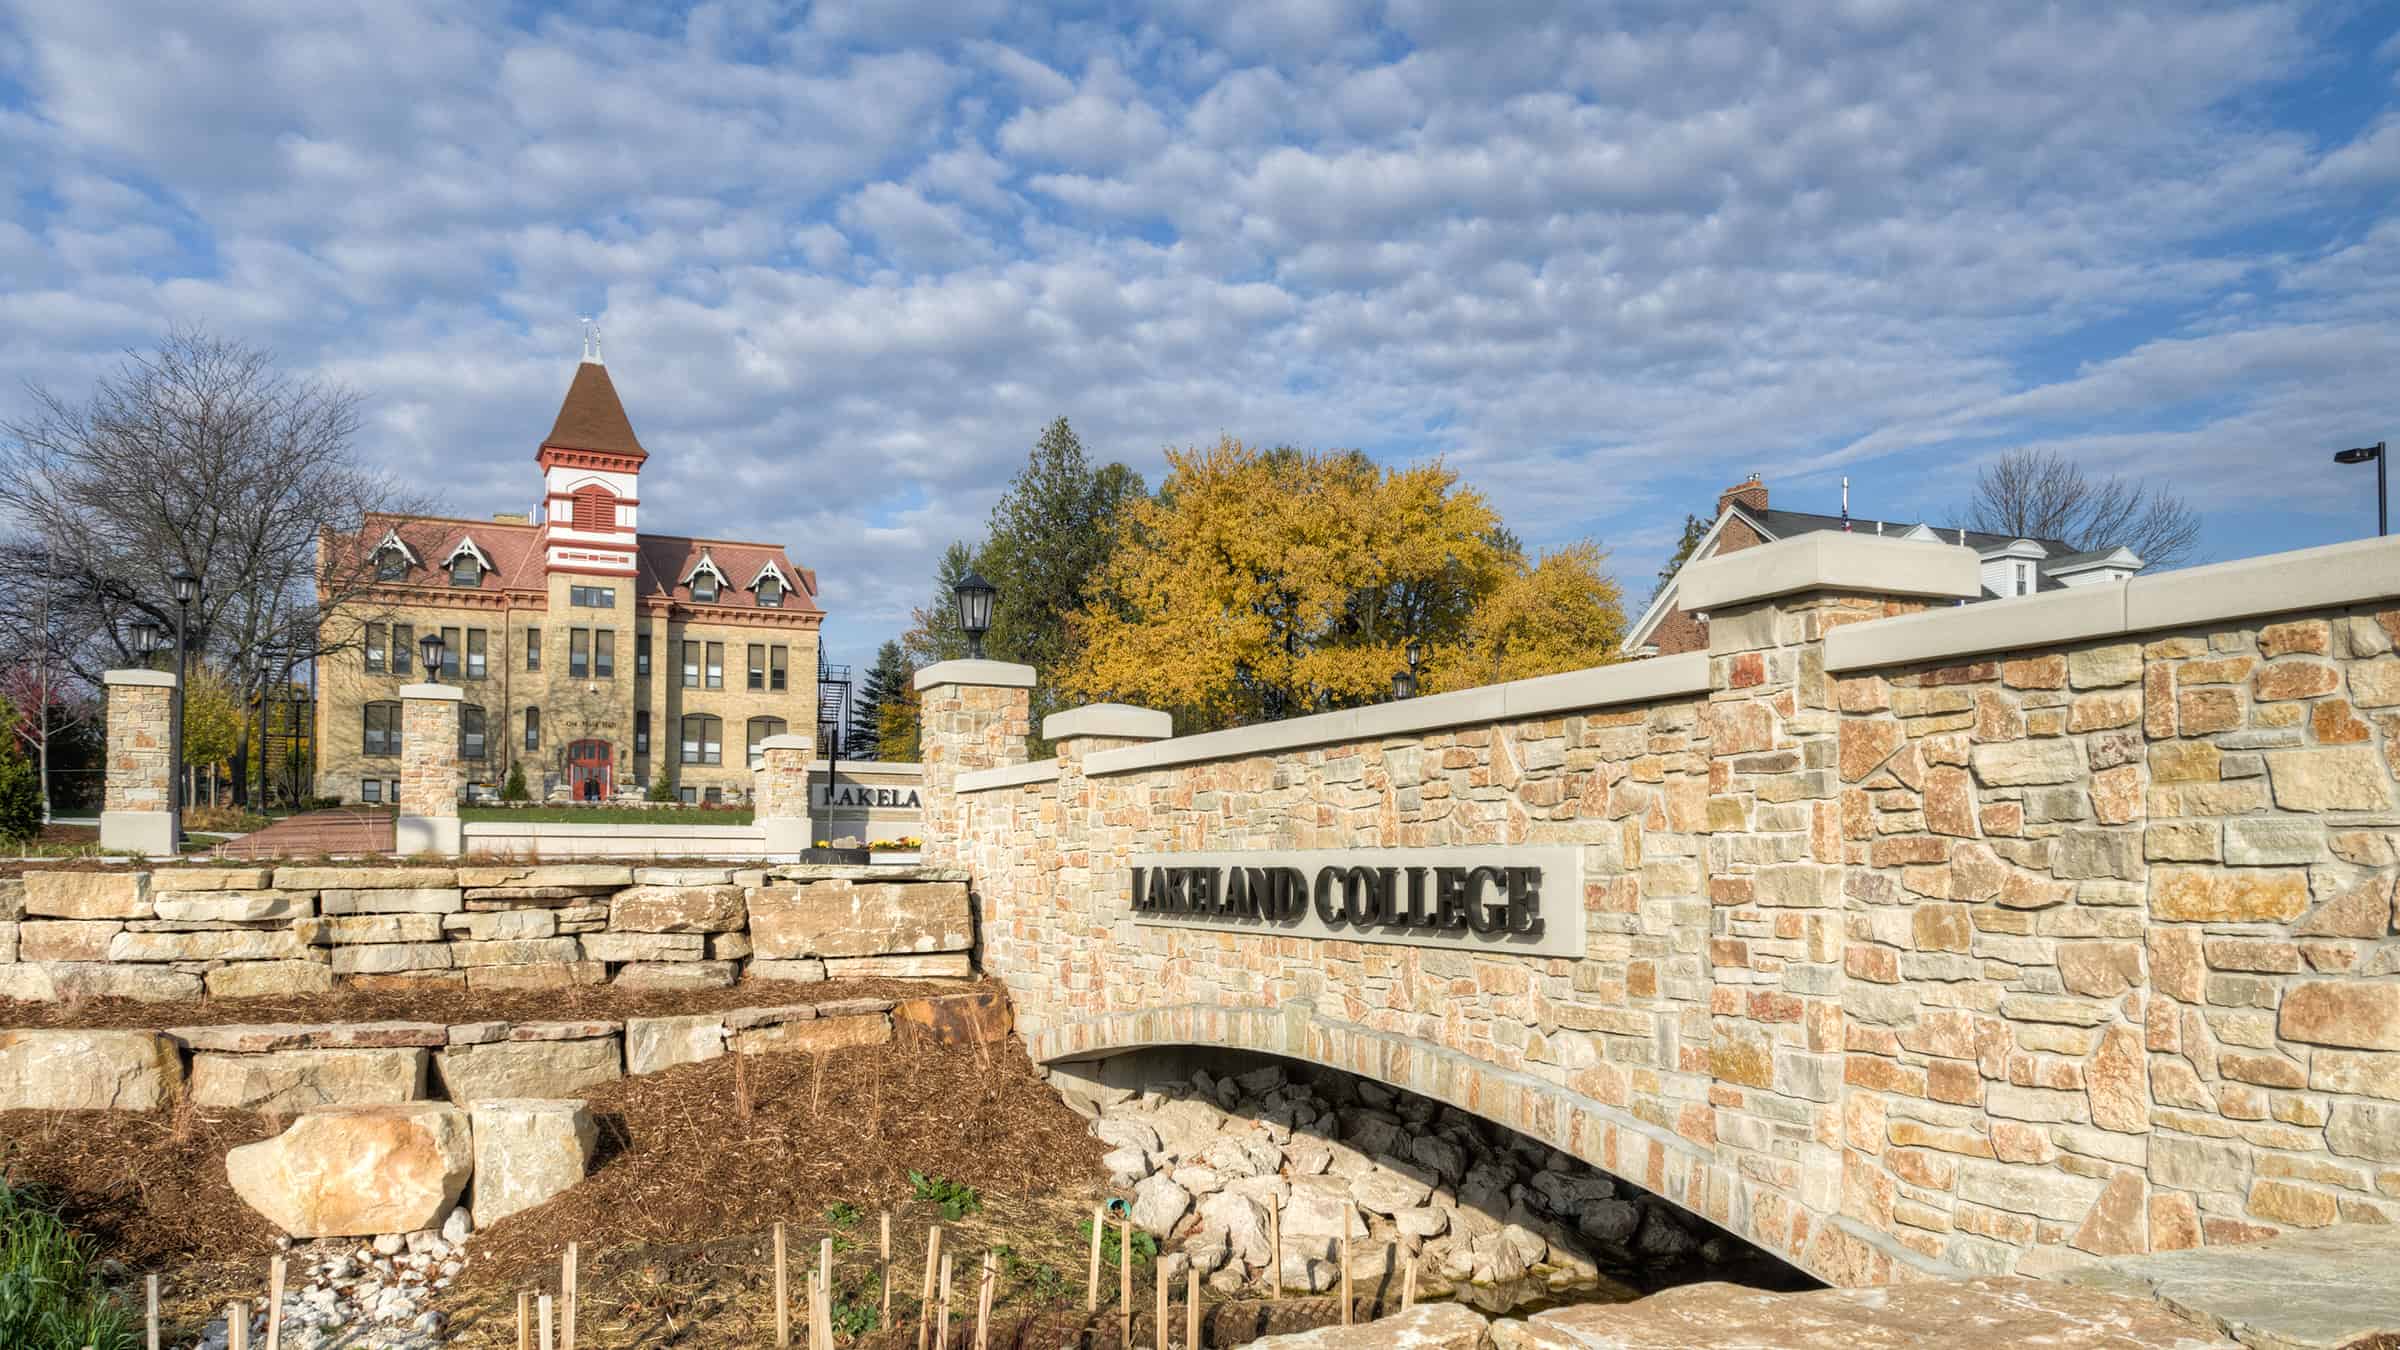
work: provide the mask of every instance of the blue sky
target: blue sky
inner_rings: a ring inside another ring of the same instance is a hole
[[[26,380],[70,391],[174,321],[205,322],[368,396],[367,451],[409,469],[461,514],[525,508],[537,485],[530,459],[572,371],[581,313],[600,314],[611,372],[652,455],[643,497],[649,528],[784,540],[823,576],[833,656],[857,661],[904,623],[944,542],[970,536],[1045,421],[1067,414],[1092,450],[1158,475],[1162,447],[1235,437],[1450,461],[1535,544],[1599,540],[1637,603],[1684,516],[1754,469],[1781,505],[1832,510],[1846,473],[1860,514],[1938,517],[1964,498],[1978,462],[2019,444],[2056,448],[2101,473],[2164,475],[2205,513],[2211,558],[2331,541],[2373,528],[2368,476],[2329,465],[2330,450],[2400,432],[2400,18],[2390,3],[2031,5],[1869,0],[1717,6],[1509,0],[1165,0],[1151,6],[949,0],[646,4],[0,2],[0,416],[20,410]]]

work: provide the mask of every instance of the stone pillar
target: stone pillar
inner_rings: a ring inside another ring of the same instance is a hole
[[[958,866],[963,858],[955,781],[962,772],[1024,764],[1028,756],[1026,740],[1030,730],[1029,692],[1036,678],[1032,667],[988,660],[958,660],[938,663],[916,673],[915,686],[919,693],[926,825],[923,859],[930,866]]]
[[[402,855],[426,853],[457,857],[464,849],[458,803],[465,783],[459,757],[460,721],[463,690],[453,685],[414,684],[402,686],[402,762],[395,848]]]
[[[755,772],[752,793],[755,821],[765,838],[765,850],[771,860],[792,860],[813,843],[810,795],[810,766],[816,746],[812,735],[788,734],[768,738],[760,743],[762,762]]]
[[[103,673],[106,696],[106,753],[103,806],[100,816],[100,845],[105,849],[130,851],[149,856],[175,853],[170,795],[173,772],[171,727],[177,680],[172,673],[143,670],[114,670]]]
[[[1757,1174],[1823,1218],[1846,1213],[1882,1233],[1892,1225],[1868,1218],[1874,1202],[1855,1193],[1861,1179],[1844,1152],[1847,878],[1852,843],[1844,829],[1840,713],[1824,663],[1823,636],[1844,623],[1881,618],[1981,594],[1977,554],[1962,546],[1826,533],[1800,536],[1691,565],[1680,587],[1685,610],[1707,613],[1712,690],[1701,721],[1711,768],[1705,851],[1715,998],[1703,1054],[1719,1116],[1717,1134],[1726,1167]]]

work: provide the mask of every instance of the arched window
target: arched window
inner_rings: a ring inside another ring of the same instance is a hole
[[[524,712],[524,749],[531,751],[538,750],[540,745],[541,713],[539,707],[527,707]]]
[[[364,727],[362,753],[371,757],[387,757],[400,755],[401,749],[401,705],[393,700],[366,703],[363,708]]]
[[[460,711],[460,757],[465,760],[480,761],[486,759],[488,751],[486,711],[481,705],[463,704]]]
[[[472,588],[479,586],[481,571],[480,561],[471,552],[461,551],[450,562],[450,584],[455,587]]]
[[[756,603],[761,607],[780,608],[783,600],[783,589],[780,579],[770,573],[760,578],[755,588]]]
[[[755,769],[763,764],[762,742],[769,738],[786,734],[788,725],[784,719],[771,717],[756,717],[749,719],[747,726],[747,755],[749,766]]]
[[[617,499],[608,489],[595,483],[576,490],[572,496],[571,518],[573,529],[592,531],[609,531],[617,528]]]
[[[721,763],[721,720],[714,715],[693,714],[682,717],[681,763],[693,765],[716,765]]]
[[[703,572],[695,575],[690,582],[693,601],[705,603],[713,603],[718,599],[719,583],[714,573]]]

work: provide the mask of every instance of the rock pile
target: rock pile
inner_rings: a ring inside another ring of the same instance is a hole
[[[472,1222],[466,1209],[455,1209],[440,1228],[379,1236],[370,1242],[328,1241],[293,1247],[287,1265],[291,1277],[282,1308],[281,1343],[290,1350],[435,1350],[444,1344],[444,1315],[428,1306],[436,1292],[447,1288],[464,1268]],[[226,1350],[230,1339],[225,1317],[219,1316],[206,1327],[193,1350]],[[263,1346],[268,1312],[262,1307],[253,1310],[250,1343]]]
[[[1095,1089],[1064,1077],[1061,1090],[1092,1117],[1092,1134],[1113,1148],[1104,1160],[1114,1184],[1131,1191],[1131,1220],[1160,1239],[1182,1239],[1181,1249],[1162,1258],[1172,1281],[1196,1263],[1214,1289],[1231,1294],[1263,1278],[1269,1260],[1279,1260],[1285,1288],[1323,1292],[1339,1280],[1340,1239],[1349,1225],[1354,1277],[1375,1278],[1396,1269],[1398,1251],[1417,1255],[1421,1284],[1430,1291],[1444,1281],[1507,1285],[1533,1278],[1554,1289],[1600,1282],[1602,1266],[1628,1270],[1693,1261],[1715,1264],[1749,1253],[1744,1245],[1656,1198],[1523,1136],[1432,1101],[1343,1074],[1325,1073],[1312,1085],[1272,1065],[1220,1078],[1203,1071],[1135,1093]],[[1280,1205],[1281,1254],[1270,1250],[1269,1203]]]

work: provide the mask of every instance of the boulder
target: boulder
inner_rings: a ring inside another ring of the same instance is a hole
[[[156,914],[149,896],[150,879],[147,873],[124,871],[38,871],[25,874],[24,913],[36,917],[87,920],[152,919]]]
[[[1135,1148],[1147,1154],[1156,1154],[1162,1152],[1162,1144],[1158,1131],[1145,1122],[1120,1115],[1111,1115],[1094,1122],[1089,1131],[1096,1139],[1114,1146]]]
[[[447,914],[438,916],[442,931],[471,942],[496,942],[553,938],[560,934],[561,911],[550,909],[527,909]]]
[[[907,954],[824,959],[823,966],[829,979],[860,978],[966,978],[974,973],[972,955],[966,952]]]
[[[1160,1138],[1163,1151],[1178,1158],[1192,1155],[1206,1145],[1226,1125],[1226,1114],[1207,1101],[1187,1099],[1165,1103],[1151,1116],[1151,1123]]]
[[[1197,1198],[1215,1193],[1224,1188],[1223,1178],[1212,1169],[1201,1165],[1188,1165],[1176,1169],[1172,1174],[1176,1183]]]
[[[275,889],[302,891],[321,891],[414,890],[428,888],[455,888],[458,883],[455,869],[393,866],[373,867],[316,866],[285,866],[276,869],[272,880]]]
[[[458,870],[457,885],[471,889],[516,887],[619,888],[633,885],[634,879],[631,866],[608,864],[536,864],[466,867]]]
[[[368,1105],[416,1101],[424,1098],[429,1051],[421,1048],[393,1049],[295,1049],[263,1054],[196,1053],[192,1060],[191,1097],[196,1105],[290,1114],[325,1105]]]
[[[460,911],[464,903],[463,892],[457,888],[426,887],[399,889],[326,890],[319,894],[319,908],[322,915],[332,916],[395,913],[448,914]]]
[[[437,1102],[366,1106],[328,1107],[302,1114],[278,1137],[233,1149],[226,1158],[227,1177],[241,1199],[293,1237],[341,1237],[413,1232],[437,1226],[459,1197],[472,1167],[468,1113]]]
[[[1271,1256],[1265,1209],[1253,1199],[1230,1192],[1222,1192],[1201,1199],[1199,1213],[1204,1232],[1222,1234],[1239,1261],[1251,1266],[1263,1266]]]
[[[743,970],[743,982],[817,983],[827,981],[826,962],[814,959],[794,960],[751,960]]]
[[[166,967],[118,965],[104,962],[75,963],[22,961],[0,966],[0,997],[42,1002],[112,997],[165,1002],[199,997],[202,990],[201,976]]]
[[[619,966],[611,981],[614,986],[638,990],[667,990],[731,988],[736,978],[736,964],[730,960],[698,960],[694,961],[630,962]]]
[[[1139,1148],[1120,1147],[1103,1156],[1102,1165],[1109,1171],[1112,1185],[1121,1189],[1133,1188],[1152,1173],[1151,1157]]]
[[[749,896],[750,929],[757,956],[767,959],[802,957],[859,957],[917,953],[966,952],[972,946],[972,925],[966,885],[958,882],[866,883],[839,879],[757,888]]]
[[[1450,1140],[1434,1134],[1418,1134],[1409,1141],[1407,1155],[1419,1165],[1435,1173],[1446,1183],[1455,1183],[1464,1176],[1468,1161],[1466,1151]]]
[[[109,961],[138,963],[157,962],[275,960],[305,959],[308,950],[292,930],[224,930],[177,932],[121,932],[110,940],[107,957]]]
[[[887,1013],[838,1016],[822,1016],[745,1029],[733,1034],[732,1047],[736,1053],[747,1054],[790,1052],[820,1054],[838,1050],[887,1044],[892,1038],[892,1021]]]
[[[160,891],[153,894],[153,904],[158,919],[194,922],[246,922],[308,918],[316,914],[316,897],[313,892],[251,891]]]
[[[1404,1312],[1365,1323],[1270,1336],[1250,1342],[1248,1350],[1480,1350],[1489,1343],[1485,1316],[1455,1302],[1423,1303]]]
[[[478,1226],[486,1227],[520,1211],[541,1204],[583,1180],[597,1142],[597,1127],[586,1102],[573,1099],[500,1098],[478,1102],[472,1109],[474,1182],[473,1209]]]
[[[439,1051],[436,1058],[444,1090],[451,1101],[464,1107],[492,1099],[532,1097],[553,1098],[570,1096],[592,1086],[621,1077],[621,1051],[615,1035],[579,1040],[557,1041],[513,1041],[451,1046]]]
[[[1175,1226],[1191,1208],[1192,1195],[1166,1176],[1153,1174],[1136,1185],[1131,1215],[1136,1226],[1161,1238],[1171,1234]]]
[[[1630,1202],[1611,1199],[1589,1201],[1573,1212],[1573,1218],[1579,1232],[1593,1240],[1621,1246],[1627,1243],[1641,1224],[1642,1216],[1638,1207]]]
[[[333,980],[330,964],[311,960],[286,960],[234,963],[208,971],[204,977],[207,994],[215,998],[283,997],[331,992]]]
[[[1383,1113],[1360,1110],[1352,1112],[1349,1119],[1348,1142],[1360,1151],[1371,1156],[1400,1152],[1406,1148],[1408,1141],[1397,1118]]]
[[[584,960],[470,967],[464,971],[466,987],[471,990],[547,990],[599,985],[608,982],[608,969],[603,962]]]
[[[2132,1298],[2017,1276],[1967,1280],[1931,1280],[1868,1288],[1775,1294],[1726,1283],[1702,1283],[1669,1288],[1631,1302],[1581,1304],[1539,1313],[1531,1318],[1532,1344],[1552,1350],[1677,1350],[1683,1347],[1773,1346],[1788,1350],[1895,1350],[1919,1346],[2045,1346],[2060,1350],[2105,1350],[2132,1345],[2167,1350],[2232,1350],[2234,1343],[2186,1321],[2150,1298]]]
[[[124,931],[124,922],[115,920],[36,920],[23,921],[18,925],[19,960],[27,962],[107,962],[110,943]]]
[[[550,964],[568,965],[584,959],[583,938],[561,937],[448,942],[454,964],[461,968]],[[433,916],[393,916],[400,917],[429,918]]]
[[[1615,1197],[1615,1186],[1606,1178],[1584,1174],[1544,1170],[1534,1174],[1529,1184],[1553,1213],[1571,1217],[1586,1204]]]
[[[661,1071],[678,1065],[716,1058],[726,1053],[726,1028],[721,1014],[626,1019],[624,1047],[627,1073],[637,1075]]]
[[[1436,1205],[1402,1210],[1392,1216],[1397,1230],[1406,1236],[1421,1239],[1438,1236],[1447,1231],[1450,1225],[1449,1212]]]
[[[183,1080],[181,1059],[173,1043],[155,1032],[130,1030],[61,1030],[0,1030],[0,1109],[91,1110],[108,1109],[146,1111],[161,1108],[174,1097]]]
[[[1438,1177],[1388,1155],[1378,1159],[1375,1169],[1351,1181],[1349,1195],[1362,1209],[1389,1216],[1427,1203]]]
[[[1310,1293],[1320,1293],[1330,1289],[1339,1280],[1340,1268],[1333,1261],[1288,1250],[1279,1258],[1281,1280],[1286,1289]],[[1357,1342],[1361,1345],[1387,1346],[1393,1343],[1383,1339]],[[1267,1338],[1277,1341],[1284,1338]]]
[[[1282,1221],[1282,1230],[1288,1234],[1307,1236],[1342,1236],[1346,1225],[1352,1238],[1363,1238],[1369,1235],[1363,1218],[1357,1217],[1350,1206],[1349,1184],[1337,1177],[1303,1177],[1292,1180],[1292,1193]]]
[[[167,893],[239,891],[264,891],[272,888],[273,869],[265,867],[157,867],[150,871],[150,885],[155,899],[164,899]]]
[[[580,941],[584,955],[593,960],[609,962],[696,961],[705,959],[706,935],[698,933],[634,933],[613,931],[590,933],[569,941]]]
[[[743,888],[726,885],[640,885],[617,893],[610,902],[609,928],[614,931],[648,933],[724,933],[744,927],[746,910]]]

